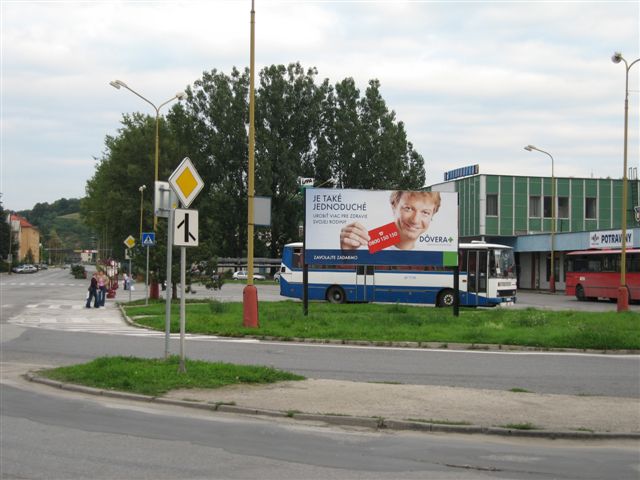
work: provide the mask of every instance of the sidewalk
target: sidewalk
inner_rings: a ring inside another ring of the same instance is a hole
[[[500,427],[513,430],[513,425],[527,425],[550,436],[561,436],[560,432],[582,432],[634,434],[640,439],[640,404],[637,399],[613,397],[593,397],[551,394],[543,394],[433,386],[366,383],[318,379],[281,383],[263,386],[236,385],[213,390],[176,390],[168,393],[165,398],[212,404],[229,404],[248,409],[259,409],[292,413],[299,412],[331,416],[378,417],[388,420],[420,422],[453,427],[448,430],[465,432]]]

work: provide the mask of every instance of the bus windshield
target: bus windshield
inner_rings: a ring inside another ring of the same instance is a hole
[[[512,249],[494,249],[489,257],[489,269],[490,277],[495,278],[505,278],[516,279],[515,257]]]

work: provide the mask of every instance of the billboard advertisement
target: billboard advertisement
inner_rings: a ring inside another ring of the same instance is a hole
[[[390,190],[380,191],[345,189],[327,189],[307,188],[305,195],[305,256],[307,264],[423,265],[446,266],[457,266],[458,236],[458,201],[456,192],[435,192]]]

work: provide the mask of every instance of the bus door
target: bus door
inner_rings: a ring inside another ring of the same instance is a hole
[[[375,290],[374,265],[357,265],[356,274],[356,301],[375,301]]]
[[[484,302],[479,297],[486,298],[487,284],[487,250],[467,250],[468,282],[468,294],[474,297],[468,298],[468,304],[473,305],[483,304]]]

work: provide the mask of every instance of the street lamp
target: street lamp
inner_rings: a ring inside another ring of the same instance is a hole
[[[109,81],[110,85],[117,89],[123,87],[131,92],[152,106],[156,113],[155,145],[155,172],[154,181],[158,182],[159,158],[159,110],[165,105],[175,100],[182,100],[186,98],[186,94],[183,92],[178,92],[168,100],[156,107],[153,103],[120,80]],[[154,211],[153,224],[153,229],[155,232],[157,225],[157,217]]]
[[[528,151],[538,151],[547,155],[551,158],[551,168],[552,196],[552,221],[551,244],[551,255],[549,289],[551,293],[555,293],[555,271],[554,267],[555,247],[556,219],[556,189],[554,171],[554,160],[551,154],[532,145],[528,145],[523,148]]]
[[[142,232],[143,212],[143,200],[144,190],[146,189],[146,185],[143,185],[139,187],[140,195],[141,193],[140,208],[140,241],[142,241]]]
[[[629,64],[620,52],[615,52],[611,58],[613,63],[617,63],[624,62],[626,71],[625,82],[624,126],[624,148],[622,205],[622,223],[621,258],[620,281],[617,303],[617,312],[628,311],[629,294],[626,283],[626,245],[627,223],[627,191],[628,187],[627,166],[627,150],[628,128],[628,95],[629,91],[628,87],[629,73],[630,68],[640,60],[640,58]]]

